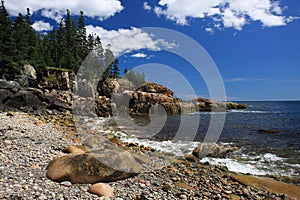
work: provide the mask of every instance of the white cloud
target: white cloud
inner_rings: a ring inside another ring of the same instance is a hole
[[[281,7],[279,1],[263,0],[251,0],[247,1],[239,0],[203,0],[199,1],[191,0],[160,0],[157,6],[154,7],[154,11],[158,16],[162,15],[169,19],[174,21],[178,24],[183,25],[188,25],[188,18],[196,18],[203,19],[209,17],[216,23],[219,24],[220,22],[226,28],[232,27],[238,30],[242,30],[243,26],[252,21],[257,21],[261,22],[263,26],[269,27],[276,26],[281,26],[285,25],[290,22],[296,18],[289,16],[284,16],[282,11],[287,7]]]
[[[253,78],[239,77],[235,77],[237,78],[232,78],[225,81],[223,81],[227,83],[240,82],[247,82],[262,81],[266,81],[269,79],[257,78]]]
[[[205,31],[211,34],[215,33],[214,32],[214,29],[209,27],[207,27],[206,26]]]
[[[226,81],[224,81],[228,83],[235,82],[239,82],[248,81],[251,79],[242,77],[236,77],[238,78],[233,78]]]
[[[63,18],[62,14],[58,11],[53,9],[44,10],[46,9],[42,10],[41,15],[47,18],[55,20],[57,23],[61,23],[60,22]]]
[[[49,24],[51,23],[47,23],[43,21],[35,21],[33,25],[31,26],[37,31],[48,31],[53,29],[53,27]]]
[[[85,15],[91,17],[95,17],[101,20],[110,17],[124,9],[119,0],[87,0],[83,1],[79,0],[66,0],[68,1],[54,0],[49,1],[41,0],[10,0],[5,2],[6,7],[11,15],[17,16],[19,12],[25,12],[25,8],[30,8],[32,13],[39,10],[43,10],[44,14],[43,15],[48,17],[57,21],[61,15],[65,14],[67,8],[74,14],[78,14],[81,10],[85,12]]]
[[[175,44],[166,42],[165,40],[159,39],[155,40],[152,35],[145,32],[141,29],[132,27],[131,29],[106,30],[101,27],[90,25],[86,26],[87,34],[97,34],[101,38],[104,49],[109,43],[111,45],[111,49],[115,55],[119,56],[118,55],[131,52],[137,50],[146,49],[154,51],[158,51],[164,48],[171,48],[175,46]]]
[[[149,2],[144,2],[143,5],[143,9],[149,11],[151,10],[151,6],[147,3]]]
[[[143,53],[137,53],[130,56],[132,57],[139,58],[143,58],[147,57],[147,55]]]

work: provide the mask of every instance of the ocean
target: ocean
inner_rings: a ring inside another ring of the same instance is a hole
[[[205,157],[200,161],[218,165],[225,166],[231,171],[253,174],[254,175],[276,175],[300,178],[300,101],[251,101],[249,102],[237,102],[248,104],[247,109],[241,110],[231,110],[226,113],[225,123],[220,136],[217,142],[226,146],[234,146],[240,149],[224,158],[215,158]],[[116,120],[120,127],[122,132],[125,132],[127,136],[122,139],[126,141],[138,143],[145,146],[149,145],[158,150],[165,152],[171,152],[180,155],[191,153],[194,148],[204,139],[212,115],[220,115],[225,113],[211,112],[199,112],[195,113],[168,116],[167,120],[162,116],[157,116],[150,119],[161,122],[166,121],[161,129],[153,134],[153,127],[147,125],[150,123],[148,119],[144,120],[144,124],[140,122],[137,127],[120,119]],[[179,129],[184,132],[188,136],[186,141],[184,136],[174,140]],[[273,133],[259,132],[260,129],[269,130],[277,130]],[[195,128],[195,118],[199,126]],[[191,134],[193,137],[191,141]]]

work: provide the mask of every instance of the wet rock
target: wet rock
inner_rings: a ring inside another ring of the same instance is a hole
[[[185,157],[185,159],[192,162],[198,162],[200,159],[192,154],[187,154],[183,156]]]
[[[281,131],[280,130],[272,129],[259,129],[258,132],[261,133],[269,133],[273,134],[276,133],[280,133]]]
[[[200,143],[194,150],[192,154],[197,157],[199,158],[208,157],[221,158],[225,158],[228,153],[238,150],[238,148],[236,147],[228,147],[216,144],[217,143]]]
[[[114,195],[114,189],[108,185],[103,183],[95,183],[97,184],[93,184],[89,189],[89,192],[93,194],[95,194],[101,197],[113,197]]]
[[[237,174],[232,173],[228,173],[227,176],[234,180],[239,182],[243,184],[244,185],[248,186],[262,190],[264,190],[275,193],[280,194],[287,194],[290,198],[300,199],[300,187],[295,185],[288,184],[283,182],[277,181],[271,178],[261,177]]]

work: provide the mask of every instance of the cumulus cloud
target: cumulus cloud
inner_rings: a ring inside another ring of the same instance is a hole
[[[147,55],[143,53],[137,53],[130,56],[132,57],[139,58],[143,58],[147,57]]]
[[[158,51],[164,48],[174,48],[175,44],[167,42],[161,39],[154,39],[151,34],[145,32],[141,29],[133,27],[129,29],[107,30],[103,28],[98,26],[88,25],[86,28],[88,34],[96,34],[101,38],[103,46],[105,49],[109,44],[113,53],[118,56],[118,55],[131,52],[137,50],[146,49],[154,51]]]
[[[206,26],[205,31],[211,34],[213,34],[215,32],[213,28],[207,27]]]
[[[228,28],[231,27],[238,30],[242,30],[243,26],[252,21],[257,21],[261,22],[263,26],[269,27],[276,26],[283,26],[297,18],[289,16],[283,16],[283,10],[287,7],[281,8],[279,1],[263,0],[252,0],[248,1],[238,0],[203,0],[199,1],[189,0],[160,0],[157,5],[153,8],[154,12],[159,16],[165,16],[167,19],[172,20],[181,25],[188,25],[188,18],[196,18],[203,19],[209,17],[217,24],[221,23],[224,28]]]
[[[33,13],[37,11],[42,10],[43,16],[53,19],[56,21],[60,20],[61,15],[65,14],[67,8],[74,14],[78,14],[81,10],[85,12],[85,15],[91,17],[95,17],[101,20],[110,17],[124,9],[119,0],[87,0],[83,1],[79,0],[69,0],[65,1],[57,0],[46,1],[42,0],[10,0],[5,2],[7,8],[10,14],[16,16],[20,12],[25,11],[26,8],[30,8]]]
[[[151,10],[151,6],[147,3],[149,2],[144,2],[143,5],[143,9],[149,11]]]
[[[42,10],[41,15],[47,18],[52,19],[58,23],[63,19],[63,16],[59,11],[51,9],[45,10],[46,9]]]
[[[50,23],[47,23],[43,21],[35,21],[33,25],[32,26],[35,30],[39,32],[42,31],[48,31],[53,29],[53,26],[50,25]]]

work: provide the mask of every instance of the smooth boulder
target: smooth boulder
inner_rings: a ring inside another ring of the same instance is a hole
[[[101,197],[109,197],[109,198],[114,196],[114,189],[108,185],[103,183],[98,183],[91,185],[91,187],[89,188],[89,192],[93,194],[95,194]]]
[[[110,182],[128,178],[136,175],[140,173],[142,169],[142,167],[139,163],[135,161],[134,157],[127,151],[116,151],[107,149],[102,151],[85,153],[81,154],[70,154],[60,157],[53,159],[49,164],[47,168],[48,169],[46,175],[51,180],[60,182],[65,181],[69,181],[73,183],[84,183],[82,184],[101,182]]]

